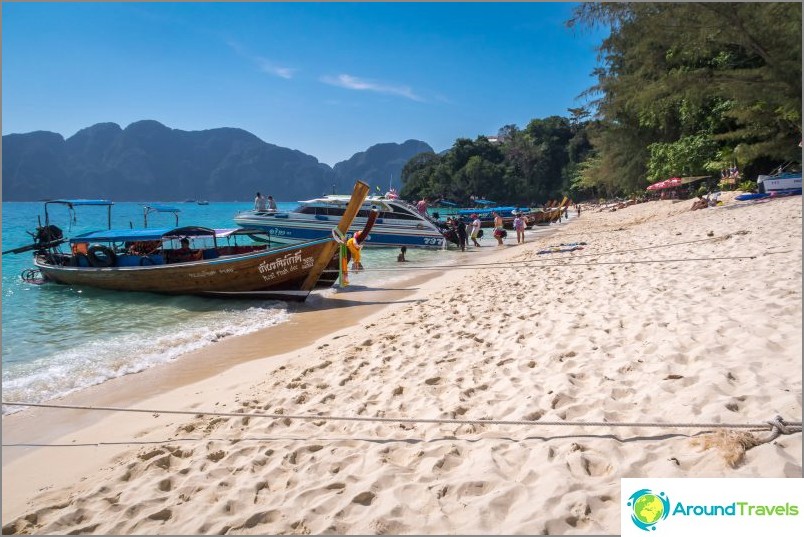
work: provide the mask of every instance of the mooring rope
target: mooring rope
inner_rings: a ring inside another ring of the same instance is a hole
[[[601,262],[582,264],[542,265],[546,263],[555,262],[559,260],[572,260],[587,257],[597,257],[607,255],[616,255],[626,253],[677,246],[709,241],[724,240],[731,238],[734,234],[727,235],[659,245],[653,245],[637,248],[596,253],[589,253],[577,254],[572,251],[572,255],[550,258],[500,262],[451,264],[439,265],[416,265],[401,267],[374,268],[364,269],[358,272],[427,270],[437,270],[449,268],[482,268],[486,267],[519,268],[550,266],[571,266],[575,265],[584,266],[599,264],[622,264],[645,262],[671,262],[708,260],[753,259],[758,256],[717,257],[711,258],[688,258],[665,260],[647,260],[612,262]],[[772,255],[786,253],[790,251],[778,251],[776,252],[766,252],[761,255]],[[530,265],[530,263],[541,263],[538,265]]]
[[[686,245],[701,242],[730,239],[732,234],[719,237],[709,237],[702,239],[657,245],[653,245],[631,249],[610,251],[598,253],[590,253],[576,254],[573,250],[572,255],[560,257],[558,259],[576,259],[586,257],[595,257],[607,255],[616,255],[620,254],[646,250],[664,248],[681,245]],[[534,259],[526,261],[519,261],[476,263],[463,264],[460,266],[474,266],[478,267],[482,266],[509,265],[513,263],[540,262],[546,262],[553,261],[557,258],[544,258],[540,259]],[[555,252],[559,254],[564,252]]]
[[[280,420],[293,419],[304,420],[423,424],[486,425],[549,426],[598,427],[667,428],[724,429],[739,429],[770,430],[772,435],[761,443],[769,442],[783,434],[791,434],[801,432],[802,422],[789,422],[777,415],[772,419],[762,423],[691,423],[635,422],[519,420],[475,419],[386,417],[288,414],[205,411],[190,410],[148,409],[98,406],[66,405],[9,401],[3,401],[2,405],[64,409],[138,413],[204,416],[241,418],[264,418]]]
[[[757,255],[751,256],[735,256],[667,259],[621,261],[606,261],[577,263],[531,264],[535,263],[542,263],[546,261],[555,261],[550,259],[540,260],[514,261],[505,263],[483,264],[432,265],[417,265],[406,267],[394,267],[361,269],[356,273],[367,272],[390,272],[424,270],[471,269],[481,270],[485,269],[538,268],[584,266],[633,264],[666,263],[671,263],[701,261],[710,261],[756,259]],[[769,252],[761,255],[770,255],[783,252]],[[571,256],[562,259],[571,260]]]

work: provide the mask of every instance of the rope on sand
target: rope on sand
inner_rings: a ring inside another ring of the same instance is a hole
[[[479,264],[435,265],[418,265],[407,267],[372,268],[360,270],[359,272],[385,272],[429,270],[475,269],[479,270],[488,269],[533,268],[565,267],[580,266],[615,265],[661,263],[672,263],[702,261],[736,260],[749,259],[757,259],[757,255],[751,256],[736,256],[714,257],[688,258],[662,259],[626,261],[604,261],[581,263],[532,264],[544,262],[540,260],[535,260],[501,263]],[[782,252],[768,252],[761,255],[771,255]],[[571,257],[562,259],[574,259]]]
[[[279,420],[297,419],[303,420],[422,424],[491,425],[540,426],[607,427],[658,428],[730,429],[770,430],[770,435],[765,439],[756,442],[756,445],[770,442],[783,434],[787,435],[802,432],[802,422],[788,422],[778,415],[774,418],[763,423],[689,423],[633,422],[577,421],[509,420],[476,419],[380,417],[286,414],[230,412],[192,411],[72,405],[3,401],[2,405],[64,409],[120,412],[147,413],[156,415],[165,414],[243,418],[265,418]]]
[[[757,255],[751,256],[670,259],[656,260],[646,260],[611,262],[579,263],[544,265],[544,263],[555,262],[556,258],[545,258],[522,261],[493,262],[483,263],[470,263],[450,265],[420,265],[401,267],[375,268],[365,269],[359,272],[407,271],[416,270],[438,270],[456,268],[460,269],[477,268],[519,268],[551,266],[583,266],[603,264],[626,264],[672,262],[711,260],[756,259]],[[561,260],[572,260],[585,257],[597,257],[607,255],[614,255],[661,248],[711,241],[721,241],[743,233],[737,232],[722,236],[658,245],[654,245],[630,249],[596,253],[586,253],[580,254],[574,253],[570,255],[557,258]],[[772,255],[791,252],[783,251],[766,252],[761,255]],[[534,266],[530,263],[540,263]]]

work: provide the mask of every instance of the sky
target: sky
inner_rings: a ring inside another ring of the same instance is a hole
[[[170,128],[192,131],[231,126],[247,130],[268,143],[299,150],[331,166],[379,143],[423,140],[438,152],[451,148],[456,139],[496,134],[501,127],[513,124],[522,129],[533,119],[568,114],[567,109],[587,103],[579,94],[595,84],[596,48],[605,36],[602,32],[566,29],[574,3],[221,3],[32,3],[2,2],[2,134],[53,131],[68,138],[85,127],[108,121],[124,127],[143,119],[156,120]]]

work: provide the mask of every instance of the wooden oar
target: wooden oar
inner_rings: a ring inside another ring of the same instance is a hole
[[[360,209],[370,189],[369,185],[361,181],[356,181],[351,198],[337,227],[343,236],[348,230],[352,222]],[[317,259],[301,286],[301,290],[306,291],[312,290],[324,270],[334,255],[338,247],[338,243],[333,240],[325,245],[323,250]]]

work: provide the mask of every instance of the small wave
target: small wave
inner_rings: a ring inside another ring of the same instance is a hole
[[[42,402],[58,398],[101,383],[110,379],[134,373],[174,360],[178,357],[230,337],[248,334],[287,321],[290,316],[284,303],[278,302],[270,307],[253,307],[236,311],[217,312],[157,330],[150,330],[147,336],[137,333],[130,333],[105,340],[99,339],[29,361],[7,363],[3,370],[3,392],[5,400],[25,402]],[[19,411],[22,407],[9,407],[3,406],[3,415]]]

